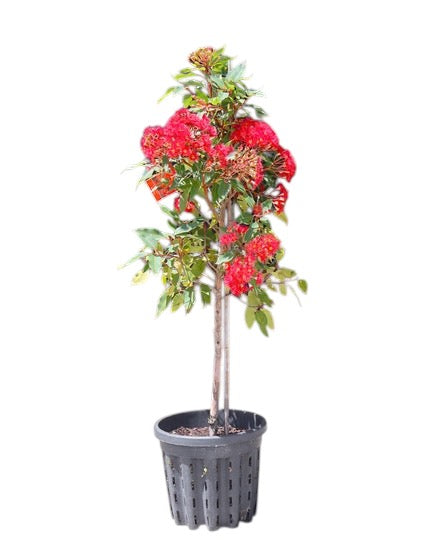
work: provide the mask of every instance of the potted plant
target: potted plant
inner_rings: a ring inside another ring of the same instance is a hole
[[[263,119],[265,111],[250,101],[259,92],[246,86],[243,64],[231,67],[231,59],[222,51],[207,47],[193,52],[189,58],[190,66],[181,70],[175,77],[177,83],[166,91],[163,97],[173,93],[183,93],[183,107],[171,116],[165,126],[146,127],[140,141],[145,159],[137,165],[146,168],[139,182],[146,182],[158,202],[172,194],[170,207],[162,205],[161,209],[168,216],[169,232],[151,228],[142,228],[135,230],[143,243],[141,250],[129,262],[141,262],[141,267],[134,276],[133,283],[140,284],[150,272],[161,273],[165,289],[158,302],[158,314],[169,308],[173,312],[183,307],[188,314],[197,300],[214,307],[214,348],[212,397],[210,409],[172,415],[155,422],[155,433],[161,443],[171,511],[176,523],[195,528],[204,523],[211,530],[224,526],[236,527],[240,521],[250,521],[256,512],[261,437],[266,428],[266,420],[258,414],[229,408],[229,303],[231,295],[246,304],[245,321],[250,329],[255,323],[265,336],[273,327],[271,292],[285,295],[294,282],[302,292],[307,292],[307,281],[298,278],[294,270],[280,264],[285,252],[272,230],[269,218],[271,214],[287,222],[284,210],[288,192],[282,181],[290,182],[295,173],[296,165],[290,152],[281,146],[275,132]],[[223,410],[219,408],[220,389],[223,384]]]

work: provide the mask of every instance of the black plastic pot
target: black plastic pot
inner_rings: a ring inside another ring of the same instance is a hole
[[[225,436],[185,436],[169,433],[180,427],[199,427],[207,425],[209,411],[205,410],[177,414],[163,418],[156,423],[154,428],[156,437],[160,440],[163,456],[166,480],[172,517],[178,525],[188,525],[191,530],[205,523],[210,531],[224,526],[234,528],[241,521],[249,522],[256,513],[258,488],[260,449],[262,435],[266,429],[266,421],[262,416],[249,412],[237,410],[230,410],[230,424],[235,427],[245,429],[244,433],[232,434]],[[221,411],[220,416],[220,425],[224,425]]]

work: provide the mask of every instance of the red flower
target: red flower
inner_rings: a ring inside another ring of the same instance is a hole
[[[196,205],[192,201],[188,201],[185,208],[185,212],[191,213],[192,212],[196,209]],[[174,209],[180,212],[180,200],[181,198],[179,196],[174,199]]]
[[[209,154],[210,160],[214,163],[218,165],[218,168],[223,169],[227,166],[228,162],[227,156],[235,149],[231,145],[219,144],[217,145],[213,146]]]
[[[239,236],[235,233],[225,233],[221,235],[219,240],[221,245],[225,247],[229,246],[238,240]]]
[[[255,279],[256,284],[259,286],[263,283],[264,279],[264,276],[262,272],[257,272]]]
[[[277,157],[275,161],[275,167],[276,165],[278,175],[283,178],[290,182],[296,172],[296,164],[292,155],[289,151],[278,145],[277,152]]]
[[[164,148],[165,140],[164,133],[164,129],[159,126],[152,126],[146,128],[141,139],[140,144],[142,150],[145,156],[151,161],[153,161],[162,156],[160,153]]]
[[[263,214],[263,208],[261,204],[259,203],[253,207],[252,212],[253,216],[257,217],[261,217]]]
[[[227,247],[237,241],[240,237],[242,235],[248,230],[249,225],[240,224],[233,222],[228,228],[226,233],[222,234],[219,239],[222,246]]]
[[[216,129],[205,114],[201,117],[184,108],[177,111],[168,121],[164,127],[156,126],[146,128],[141,139],[141,147],[145,155],[150,161],[155,162],[159,161],[165,155],[172,160],[181,157],[194,161],[198,159],[199,152],[204,152],[209,153],[212,149],[212,138],[216,136]]]
[[[263,180],[264,176],[264,171],[262,162],[260,158],[258,158],[256,169],[256,175],[255,180],[253,186],[254,190]]]
[[[274,235],[270,233],[265,233],[267,234],[260,235],[256,237],[247,243],[245,248],[248,255],[254,258],[258,258],[261,262],[265,262],[270,258],[276,253],[280,246],[280,242]]]
[[[233,222],[230,226],[231,231],[234,231],[240,235],[246,233],[249,228],[249,226],[245,224],[239,224],[235,222]]]
[[[231,135],[231,140],[236,143],[240,143],[251,147],[265,150],[270,149],[276,149],[279,145],[279,141],[277,135],[267,123],[263,121],[253,119],[249,117],[245,117],[236,120],[233,131]]]
[[[224,283],[229,288],[233,295],[239,296],[249,290],[249,282],[254,276],[256,272],[254,264],[255,262],[254,258],[250,256],[239,256],[230,263],[226,264],[226,269],[224,277]]]
[[[276,186],[276,190],[279,191],[278,195],[272,198],[272,202],[277,213],[282,213],[284,210],[285,206],[288,196],[288,191],[284,186],[283,184],[280,184]]]

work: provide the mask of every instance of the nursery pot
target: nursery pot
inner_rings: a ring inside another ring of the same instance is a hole
[[[246,411],[230,410],[230,425],[245,430],[245,432],[219,436],[187,436],[170,433],[181,426],[189,428],[207,426],[209,410],[202,410],[177,414],[163,418],[156,423],[154,429],[156,437],[160,440],[163,456],[166,481],[172,517],[178,525],[186,525],[193,530],[204,523],[210,531],[224,526],[234,528],[241,521],[250,522],[256,512],[257,502],[261,437],[266,429],[266,421],[262,416]],[[223,426],[223,414],[221,410],[219,422]]]

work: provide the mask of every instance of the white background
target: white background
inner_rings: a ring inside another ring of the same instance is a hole
[[[1,10],[1,267],[0,505],[0,545],[2,550],[133,549],[170,545],[185,549],[239,546],[250,550],[270,540],[287,550],[394,549],[422,550],[424,543],[423,351],[423,117],[422,26],[418,1],[190,2],[93,1],[5,2]],[[309,281],[310,291],[299,308],[293,296],[276,300],[276,332],[268,339],[244,326],[242,309],[233,305],[232,406],[262,413],[270,426],[264,438],[258,514],[252,523],[214,533],[175,526],[170,518],[159,447],[151,428],[159,416],[209,406],[212,359],[212,310],[197,307],[191,316],[167,313],[157,320],[153,317],[161,285],[153,278],[141,288],[129,284],[135,269],[116,270],[140,245],[133,228],[164,224],[159,208],[146,187],[135,192],[136,172],[119,172],[141,159],[138,142],[145,125],[163,124],[179,104],[177,98],[155,103],[191,51],[203,45],[226,46],[228,53],[247,63],[252,85],[265,91],[262,103],[283,145],[293,151],[299,170],[290,187],[288,228],[276,221],[276,229],[287,250],[287,263]]]

